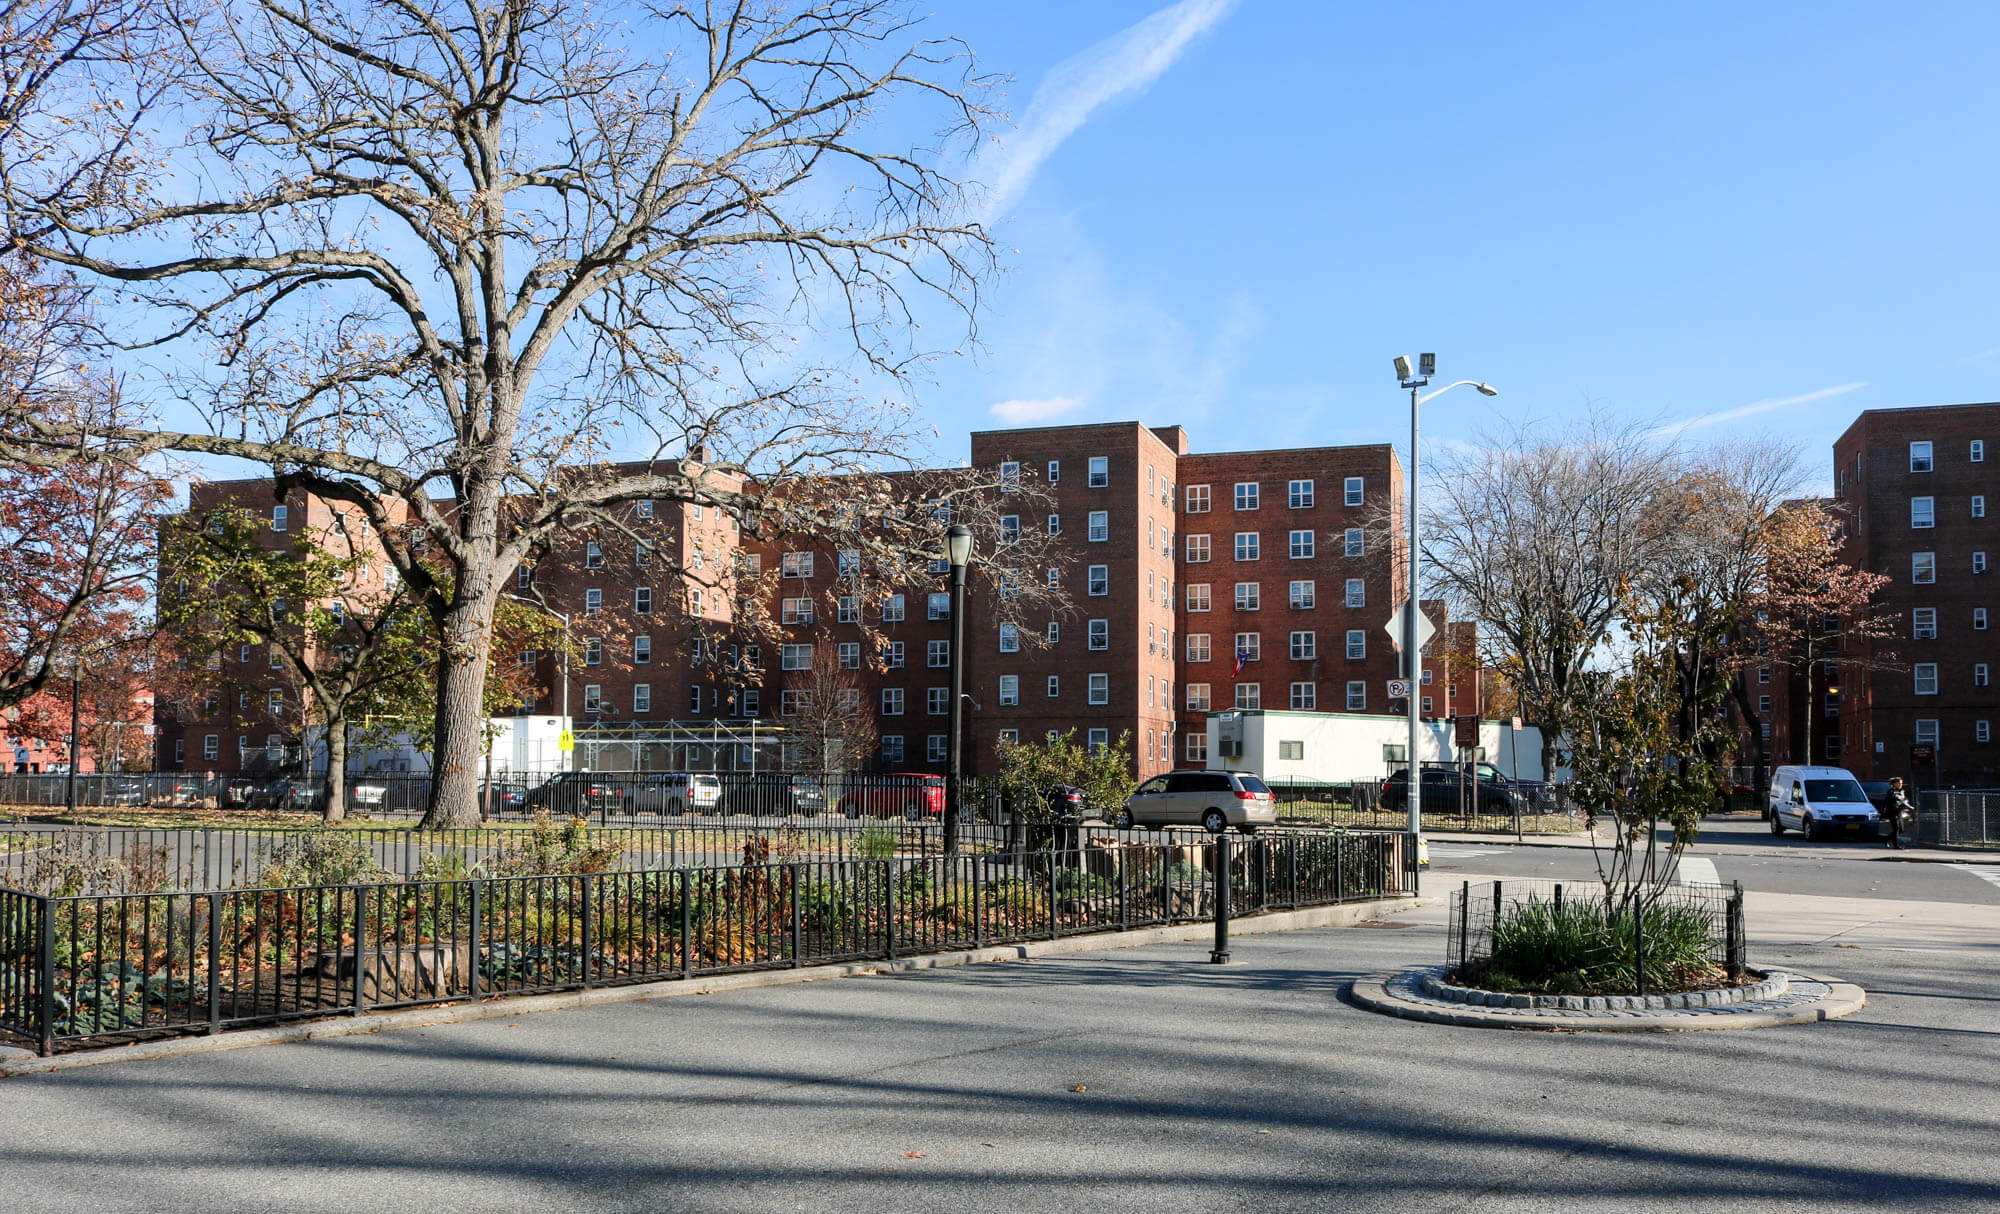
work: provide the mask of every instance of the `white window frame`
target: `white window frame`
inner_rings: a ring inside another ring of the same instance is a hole
[[[1939,694],[1938,683],[1938,663],[1914,663],[1912,667],[1913,687],[1913,694],[1921,696]]]
[[[1104,510],[1088,511],[1086,541],[1092,543],[1101,543],[1108,542],[1109,526],[1108,522],[1109,512]]]
[[[1261,661],[1261,633],[1257,631],[1245,631],[1234,634],[1232,656],[1241,655],[1245,664]]]
[[[1087,704],[1094,706],[1108,705],[1110,701],[1109,692],[1109,674],[1105,672],[1094,672],[1087,675]]]
[[[632,638],[633,652],[632,660],[635,665],[641,665],[650,664],[652,660],[652,638],[648,635],[637,635]]]
[[[786,551],[781,558],[781,578],[810,579],[814,574],[814,553],[810,551]]]
[[[1982,494],[1971,496],[1970,503],[1970,518],[1975,519],[1984,519],[1986,515],[1986,497]]]
[[[1937,613],[1935,608],[1928,607],[1912,608],[1912,639],[1927,640],[1937,639]]]
[[[1061,465],[1059,460],[1048,460],[1046,466],[1046,473],[1045,480],[1047,484],[1056,484],[1060,482],[1061,476]]]
[[[905,689],[898,687],[882,688],[880,699],[880,716],[903,716],[906,708],[906,698]]]
[[[1261,685],[1258,681],[1236,683],[1233,690],[1233,707],[1238,710],[1245,711],[1261,710]]]
[[[1294,630],[1289,633],[1288,648],[1290,659],[1297,661],[1312,661],[1317,659],[1316,630]]]
[[[1185,485],[1182,492],[1184,513],[1201,514],[1210,513],[1212,509],[1211,485],[1207,484]]]
[[[1019,653],[1019,637],[1018,626],[1011,622],[1004,622],[999,625],[998,632],[999,653]]]
[[[1969,462],[1974,463],[1984,462],[1985,445],[1983,440],[1975,439],[1969,441],[1968,456]]]
[[[1045,698],[1056,699],[1060,697],[1060,676],[1052,674],[1045,679]]]
[[[881,611],[881,618],[883,622],[903,622],[906,618],[906,599],[902,593],[886,596],[882,604]]]
[[[780,669],[786,671],[805,671],[811,668],[813,657],[813,644],[808,642],[794,642],[781,644],[781,656]]]
[[[289,523],[289,510],[287,505],[279,504],[272,508],[270,529],[274,532],[287,532]]]
[[[1017,707],[1019,703],[1019,675],[1001,675],[998,680],[998,688],[997,692],[999,705],[1005,707]]]
[[[1359,712],[1366,710],[1366,695],[1367,685],[1364,680],[1351,680],[1346,683],[1345,692],[1346,711]]]
[[[634,587],[634,613],[640,615],[650,615],[652,611],[652,589],[648,587]]]
[[[1206,583],[1188,583],[1185,587],[1187,600],[1186,611],[1193,613],[1209,612],[1211,608],[1211,585]]]
[[[905,753],[904,737],[900,735],[885,735],[879,740],[881,759],[886,764],[900,764],[904,761]]]
[[[949,668],[951,660],[950,648],[951,644],[950,639],[931,639],[926,642],[927,668],[940,669]]]
[[[1919,744],[1925,744],[1936,745],[1939,739],[1939,720],[1932,718],[1923,718],[1914,720],[1913,727],[1913,740]]]
[[[633,694],[632,711],[635,716],[650,713],[651,709],[651,685],[647,683],[636,683],[633,687]]]
[[[1936,553],[1928,551],[1911,553],[1911,565],[1912,584],[1933,584],[1936,580]]]
[[[1292,681],[1289,686],[1288,697],[1291,710],[1308,712],[1316,711],[1316,683],[1308,681]],[[1302,747],[1302,743],[1293,743],[1293,745]],[[1292,757],[1301,759],[1303,754]]]
[[[1289,532],[1288,543],[1290,560],[1312,559],[1315,552],[1315,532],[1310,529],[1294,529]]]
[[[1345,638],[1345,653],[1348,660],[1365,660],[1366,656],[1367,632],[1363,629],[1351,629],[1346,631]]]
[[[1287,491],[1288,507],[1294,509],[1311,509],[1315,503],[1315,481],[1311,479],[1293,479],[1288,482]]]
[[[1087,488],[1102,488],[1108,486],[1108,456],[1089,456],[1087,463]]]
[[[1196,731],[1185,734],[1185,760],[1191,763],[1206,763],[1208,758],[1208,739],[1205,731]]]
[[[1910,525],[1912,529],[1928,529],[1935,527],[1935,498],[1930,496],[1913,496],[1910,500]]]
[[[1108,651],[1110,647],[1109,642],[1109,620],[1101,618],[1087,620],[1087,649],[1094,651]]]
[[[1108,595],[1109,573],[1108,565],[1094,564],[1087,567],[1087,595],[1091,597],[1103,597]]]
[[[1261,482],[1237,482],[1233,484],[1232,497],[1233,510],[1240,512],[1259,511],[1261,502]]]
[[[1910,441],[1909,448],[1910,473],[1925,473],[1932,472],[1935,466],[1933,442],[1925,440]]]
[[[837,664],[840,669],[851,670],[861,668],[861,646],[860,642],[851,641],[837,643]]]
[[[1347,608],[1365,608],[1366,602],[1365,579],[1359,578],[1345,579],[1344,604]]]
[[[1187,711],[1196,712],[1208,712],[1211,701],[1211,684],[1204,682],[1184,684]]]
[[[1190,534],[1185,537],[1186,545],[1186,563],[1210,563],[1212,554],[1211,535],[1205,534]]]
[[[1344,478],[1343,493],[1343,502],[1346,507],[1355,507],[1363,505],[1365,500],[1365,477],[1352,476]]]
[[[603,609],[603,591],[598,588],[588,588],[585,592],[584,615],[595,615],[601,613]]]
[[[1253,612],[1261,610],[1261,582],[1239,582],[1234,585],[1233,601],[1235,609],[1240,612]]]
[[[1261,533],[1254,531],[1234,533],[1233,553],[1235,561],[1243,563],[1254,562],[1260,560],[1261,544]]]
[[[1316,610],[1316,582],[1312,579],[1299,579],[1290,581],[1288,589],[1288,606],[1294,610]]]
[[[1972,608],[1972,628],[1976,631],[1985,631],[1988,627],[1988,609],[1982,606]]]

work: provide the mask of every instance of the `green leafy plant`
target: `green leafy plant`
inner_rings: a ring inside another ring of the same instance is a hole
[[[516,876],[602,873],[610,870],[625,847],[609,834],[593,837],[584,819],[576,817],[558,825],[547,809],[536,811],[527,830],[511,836],[502,843],[491,868],[499,876]]]
[[[1456,976],[1486,989],[1547,994],[1630,994],[1639,990],[1638,944],[1634,929],[1634,914],[1640,914],[1644,946],[1644,988],[1648,991],[1700,989],[1724,984],[1727,974],[1710,959],[1713,925],[1705,909],[1679,902],[1655,901],[1620,906],[1595,899],[1575,900],[1560,905],[1537,898],[1510,905],[1494,924],[1490,957],[1469,964]]]
[[[268,852],[256,884],[267,887],[322,886],[381,883],[397,880],[396,876],[380,865],[369,842],[351,834],[335,830],[318,829],[286,837]]]

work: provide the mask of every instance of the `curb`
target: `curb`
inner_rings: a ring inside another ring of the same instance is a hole
[[[903,958],[657,981],[578,991],[423,1006],[260,1028],[225,1031],[217,1036],[180,1037],[44,1057],[0,1058],[0,1079],[116,1063],[156,1060],[266,1046],[589,1008],[603,1005],[705,995],[842,978],[887,975],[980,964],[1212,939],[1211,924],[1197,923],[1083,935]],[[1258,935],[1305,929],[1349,926],[1379,916],[1437,904],[1440,899],[1404,896],[1263,914],[1231,920],[1231,935]]]
[[[1866,994],[1859,986],[1832,978],[1793,971],[1771,974],[1824,988],[1810,1001],[1774,1008],[1739,1005],[1687,1009],[1682,1011],[1591,1011],[1523,1008],[1498,1009],[1413,998],[1403,992],[1440,973],[1444,967],[1425,967],[1414,970],[1374,975],[1350,983],[1347,997],[1364,1009],[1410,1020],[1467,1027],[1522,1030],[1602,1032],[1663,1032],[1740,1030],[1815,1023],[1845,1017],[1866,1007]]]

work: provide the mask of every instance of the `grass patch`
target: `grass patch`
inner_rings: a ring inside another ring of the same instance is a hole
[[[1611,908],[1596,900],[1571,900],[1560,904],[1532,899],[1507,906],[1494,926],[1490,957],[1462,966],[1452,980],[1483,989],[1530,994],[1593,995],[1638,993],[1639,971],[1632,908]],[[1716,929],[1705,909],[1674,902],[1655,902],[1643,910],[1645,990],[1651,994],[1707,989],[1728,985],[1727,973],[1711,959],[1711,942]]]

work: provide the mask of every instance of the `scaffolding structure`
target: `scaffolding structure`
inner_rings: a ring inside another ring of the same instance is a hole
[[[784,727],[753,718],[741,720],[679,720],[611,723],[580,723],[575,729],[574,768],[599,772],[705,772],[722,773],[770,771],[812,763],[815,757],[795,754],[797,743]]]

